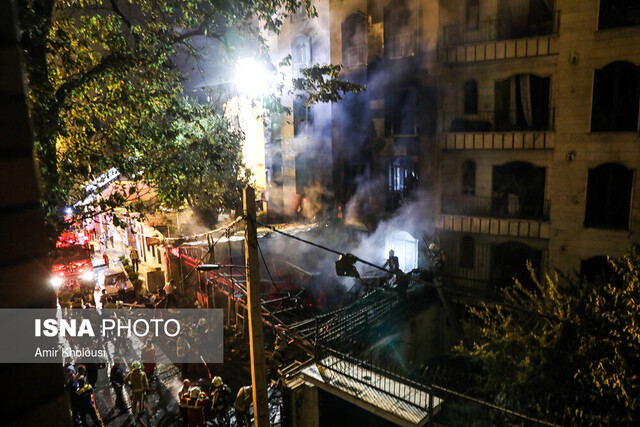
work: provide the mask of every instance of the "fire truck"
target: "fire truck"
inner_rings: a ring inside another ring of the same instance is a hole
[[[84,302],[94,302],[93,293],[95,289],[95,279],[88,239],[81,233],[77,233],[66,231],[61,234],[56,244],[56,248],[53,253],[51,284],[57,289],[59,294],[64,289],[65,292],[76,293],[82,295]]]

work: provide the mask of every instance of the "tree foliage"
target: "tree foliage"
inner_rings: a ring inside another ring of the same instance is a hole
[[[472,338],[457,347],[457,351],[479,365],[482,373],[478,377],[477,388],[486,396],[492,396],[507,407],[535,414],[541,417],[562,416],[580,423],[590,423],[610,425],[625,425],[640,421],[640,383],[637,378],[640,367],[640,325],[638,319],[640,299],[640,251],[633,247],[623,258],[609,261],[617,274],[610,280],[599,283],[574,283],[559,285],[558,277],[547,276],[543,283],[538,282],[532,273],[535,289],[528,289],[516,281],[513,287],[504,291],[504,302],[498,305],[485,305],[470,310],[477,322],[471,322],[468,327],[475,332]]]
[[[316,14],[310,0],[228,1],[194,0],[26,0],[17,2],[29,89],[30,109],[34,126],[36,156],[40,168],[44,207],[50,226],[60,226],[64,206],[82,198],[85,183],[112,167],[117,167],[124,176],[154,187],[160,200],[168,206],[178,207],[181,198],[205,216],[224,208],[233,208],[236,201],[228,192],[245,183],[237,150],[241,137],[216,112],[220,108],[200,109],[182,101],[184,76],[175,65],[176,58],[185,55],[198,59],[202,54],[202,39],[214,41],[221,61],[232,63],[241,46],[251,45],[265,59],[268,51],[261,30],[278,31],[285,17],[302,7],[311,17]],[[116,192],[112,200],[102,200],[103,207],[121,205],[127,198]],[[195,178],[192,190],[185,184]],[[176,129],[177,123],[185,128],[181,131]],[[206,131],[214,132],[205,138]]]

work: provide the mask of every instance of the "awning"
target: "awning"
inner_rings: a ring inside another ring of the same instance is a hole
[[[334,356],[329,356],[303,370],[302,374],[304,379],[318,387],[376,415],[402,426],[423,426],[441,409],[442,400],[419,389],[349,362]]]

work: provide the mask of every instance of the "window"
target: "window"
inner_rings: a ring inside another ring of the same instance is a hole
[[[343,65],[345,69],[358,67],[366,63],[365,29],[366,29],[364,16],[357,14],[352,14],[342,23],[342,51]]]
[[[466,4],[466,26],[468,30],[475,30],[479,28],[479,0],[468,0]]]
[[[492,216],[508,218],[548,219],[548,214],[544,199],[546,168],[538,167],[526,162],[511,162],[501,166],[493,166],[491,211]]]
[[[542,251],[532,248],[525,244],[518,242],[508,242],[501,244],[492,246],[491,251],[491,273],[492,281],[497,290],[512,286],[516,278],[524,287],[529,289],[535,291],[536,287],[532,281],[531,276],[527,267],[527,261],[530,261],[535,272],[535,277],[539,280],[541,276],[542,258]]]
[[[306,189],[312,184],[312,179],[315,168],[315,163],[313,159],[310,155],[305,154],[301,154],[295,157],[295,168],[296,190],[296,194],[304,194]]]
[[[501,131],[528,130],[547,130],[551,128],[550,123],[549,105],[550,95],[550,77],[540,77],[530,74],[520,74],[495,83],[495,122],[496,130]]]
[[[416,109],[417,97],[415,88],[406,88],[404,89],[394,89],[387,92],[385,98],[385,125],[387,136],[413,136],[417,134],[416,123]]]
[[[414,30],[411,19],[412,15],[412,11],[405,0],[401,0],[393,2],[385,8],[384,15],[384,48],[386,57],[390,59],[400,58],[414,55]]]
[[[283,182],[283,172],[282,159],[282,155],[279,151],[278,153],[274,154],[272,158],[272,170],[271,181],[274,186],[282,186]]]
[[[474,268],[475,250],[475,242],[473,237],[467,235],[462,237],[460,248],[460,257],[459,262],[460,268]]]
[[[636,0],[600,0],[599,22],[598,29],[602,29],[640,25],[640,3]]]
[[[588,175],[585,226],[589,227],[611,229],[628,229],[629,221],[631,191],[633,179],[633,170],[628,169],[621,165],[609,163],[589,170]]]
[[[497,26],[499,39],[510,39],[524,37],[528,37],[552,34],[555,30],[554,25],[554,1],[550,0],[499,0],[498,5],[498,19]]]
[[[581,261],[580,272],[580,277],[582,281],[592,284],[598,284],[603,285],[609,283],[616,285],[620,284],[621,277],[617,275],[613,267],[609,262],[606,256],[597,256]]]
[[[462,191],[461,191],[463,195],[474,195],[475,193],[476,166],[474,162],[468,160],[463,162],[462,167]]]
[[[291,14],[290,20],[291,22],[295,22],[303,20],[307,18],[308,16],[306,9],[303,5],[296,10],[296,11]]]
[[[591,132],[610,131],[636,131],[638,127],[638,119],[640,95],[640,68],[628,62],[614,62],[595,72],[594,81],[591,128]]]
[[[293,74],[293,78],[301,78],[301,70],[304,68],[309,68],[311,65],[311,46],[309,36],[301,35],[294,39],[291,45],[291,54]]]
[[[389,182],[389,190],[391,197],[391,207],[396,208],[404,204],[405,201],[410,192],[417,187],[418,177],[416,167],[416,163],[407,157],[400,156],[394,159],[389,165],[389,174],[388,178]]]
[[[473,80],[468,80],[464,85],[464,114],[478,114],[478,92],[477,81]]]
[[[301,98],[295,98],[293,104],[293,112],[294,136],[305,136],[309,133],[309,128],[313,123],[313,116],[311,107],[306,104],[306,100]]]

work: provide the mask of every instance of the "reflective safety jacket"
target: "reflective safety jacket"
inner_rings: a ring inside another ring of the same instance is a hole
[[[148,382],[146,374],[140,369],[135,369],[130,371],[125,378],[125,383],[132,387],[132,392],[143,392],[147,390],[149,386],[148,387]]]

